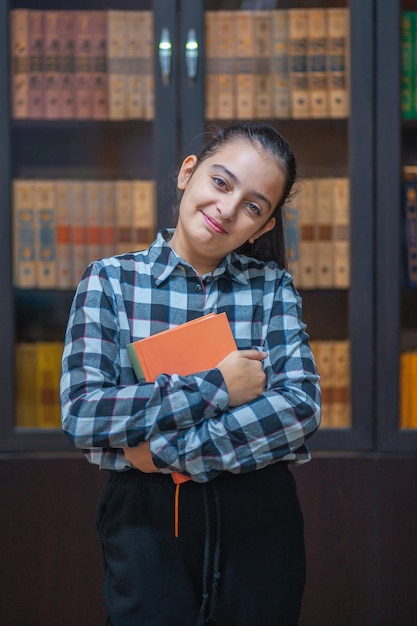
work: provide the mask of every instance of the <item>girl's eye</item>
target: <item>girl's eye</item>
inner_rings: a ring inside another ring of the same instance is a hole
[[[261,213],[261,211],[258,205],[248,202],[244,204],[246,205],[246,206],[250,212],[256,215],[260,215]]]
[[[219,177],[213,177],[213,181],[216,186],[221,188],[224,189],[227,187],[226,181],[223,178]]]

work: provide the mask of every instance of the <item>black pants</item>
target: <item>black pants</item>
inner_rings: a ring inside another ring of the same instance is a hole
[[[112,473],[101,497],[98,510],[98,523],[105,563],[104,597],[108,613],[108,624],[115,626],[198,626],[203,623],[218,626],[292,626],[297,625],[305,579],[305,566],[303,524],[293,477],[286,463],[279,462],[262,470],[243,475],[225,474],[205,485],[189,482],[181,485],[179,495],[179,538],[174,536],[174,511],[175,487],[170,477],[159,474],[146,474],[133,470],[121,473]]]

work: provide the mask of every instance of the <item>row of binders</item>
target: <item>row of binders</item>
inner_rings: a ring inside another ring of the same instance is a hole
[[[349,115],[350,105],[349,83],[350,17],[348,8],[306,8],[269,10],[207,11],[205,15],[205,113],[207,119],[296,118],[344,118]]]
[[[70,289],[77,285],[87,265],[92,261],[116,254],[147,248],[154,239],[155,231],[155,183],[151,180],[119,180],[111,181],[89,180],[47,180],[17,179],[13,182],[14,285],[19,288]]]
[[[150,120],[154,118],[154,75],[153,62],[154,44],[152,11],[86,10],[55,10],[15,9],[10,12],[10,39],[12,112],[15,119],[88,119],[107,120],[139,119]]]
[[[297,288],[306,289],[347,289],[350,284],[350,190],[349,179],[344,176],[334,178],[305,178],[301,183],[300,190],[285,210],[284,216],[288,266]]]

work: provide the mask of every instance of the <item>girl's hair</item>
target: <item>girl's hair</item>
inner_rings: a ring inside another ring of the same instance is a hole
[[[283,174],[285,182],[282,196],[278,202],[271,216],[275,218],[275,224],[274,228],[257,239],[252,244],[247,242],[235,251],[250,256],[262,261],[276,261],[280,267],[285,267],[286,261],[284,230],[283,208],[286,202],[290,197],[297,175],[295,158],[289,143],[273,128],[263,123],[249,121],[251,122],[234,122],[216,132],[202,150],[197,159],[195,170],[205,160],[219,151],[224,145],[236,141],[245,141],[269,154],[276,162]]]

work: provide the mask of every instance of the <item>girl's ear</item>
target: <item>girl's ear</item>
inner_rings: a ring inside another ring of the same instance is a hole
[[[253,244],[255,240],[256,240],[264,234],[270,231],[274,228],[276,221],[275,217],[271,217],[266,223],[263,227],[262,227],[253,235],[248,239],[249,243]]]
[[[181,166],[178,176],[177,182],[177,186],[180,190],[184,190],[195,168],[197,161],[197,156],[193,155],[188,155],[184,160]]]

